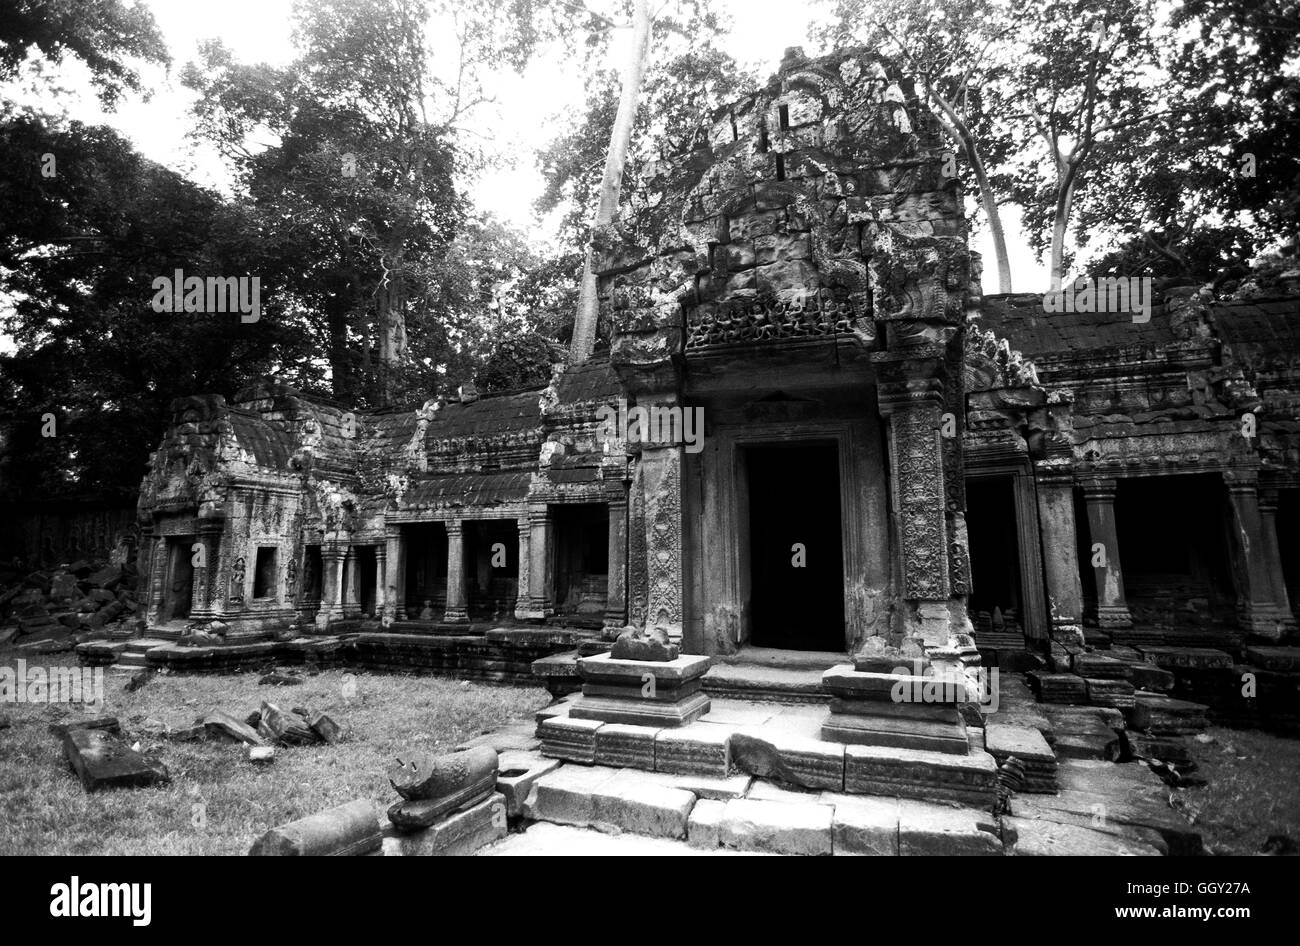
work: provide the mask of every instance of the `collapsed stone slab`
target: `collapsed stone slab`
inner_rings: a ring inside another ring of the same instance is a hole
[[[354,856],[380,849],[383,841],[376,810],[370,801],[361,799],[331,808],[270,830],[256,841],[248,853],[253,856]]]

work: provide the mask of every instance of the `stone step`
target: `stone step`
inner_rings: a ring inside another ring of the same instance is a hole
[[[592,766],[565,765],[536,779],[523,808],[525,816],[533,820],[667,838],[686,839],[687,821],[697,797],[692,793],[655,778],[653,774],[632,770]]]
[[[825,668],[793,668],[747,663],[717,663],[703,676],[703,690],[711,696],[728,697],[753,701],[823,703],[829,701],[829,694],[822,689],[821,680]]]

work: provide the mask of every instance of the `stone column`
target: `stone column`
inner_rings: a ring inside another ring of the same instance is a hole
[[[469,619],[467,609],[468,603],[465,555],[465,542],[462,519],[448,519],[445,524],[448,541],[448,563],[446,605],[443,620],[448,623],[467,623]]]
[[[1288,631],[1296,629],[1296,622],[1292,609],[1286,584],[1277,532],[1276,519],[1278,504],[1278,489],[1259,489],[1259,507],[1264,556],[1268,564],[1273,601],[1277,608],[1281,623]]]
[[[345,554],[342,571],[343,580],[340,601],[344,616],[356,616],[360,611],[360,578],[359,557],[355,546],[349,545]]]
[[[149,604],[146,612],[148,625],[160,624],[161,613],[166,600],[165,587],[171,564],[166,537],[160,536],[155,542],[151,565],[149,581]]]
[[[887,422],[894,530],[902,565],[902,598],[916,603],[915,610],[905,609],[905,635],[919,638],[928,647],[946,647],[951,629],[949,599],[951,594],[947,518],[947,505],[941,440],[943,388],[931,359],[889,365],[883,371],[887,380],[879,385],[880,411]]]
[[[607,606],[603,625],[608,629],[620,629],[627,625],[626,568],[628,503],[610,501],[609,506],[608,551],[607,557],[608,567]]]
[[[1054,467],[1039,468],[1036,472],[1039,520],[1047,594],[1048,616],[1053,640],[1071,643],[1082,643],[1082,590],[1078,560],[1072,474],[1068,470]]]
[[[316,624],[319,629],[326,629],[330,623],[343,619],[343,564],[347,551],[346,546],[325,542],[321,546],[322,566],[322,582],[320,607],[317,612]]]
[[[188,553],[193,556],[195,552],[194,545],[202,547],[204,567],[194,569],[191,603],[191,618],[197,620],[211,619],[214,615],[214,602],[221,602],[223,596],[213,590],[218,572],[218,554],[219,540],[223,525],[221,521],[200,520],[198,526],[198,534]]]
[[[1089,478],[1081,483],[1086,504],[1090,543],[1089,561],[1094,573],[1097,598],[1095,615],[1098,627],[1104,629],[1132,627],[1132,619],[1126,602],[1116,524],[1114,505],[1117,486],[1115,479]],[[1092,563],[1104,560],[1101,566]]]
[[[405,543],[400,524],[386,525],[386,553],[384,561],[384,583],[386,587],[386,599],[390,604],[392,619],[398,621],[406,620],[405,596],[406,572],[406,554]]]
[[[1272,578],[1265,547],[1256,476],[1253,472],[1224,472],[1231,510],[1233,573],[1236,586],[1238,625],[1252,635],[1274,641],[1280,640],[1285,633],[1273,595]]]
[[[516,620],[524,620],[528,618],[529,604],[530,546],[531,531],[529,517],[517,517],[518,551],[518,562],[517,593],[514,613]]]
[[[390,623],[390,616],[388,608],[387,585],[387,573],[386,564],[387,548],[386,544],[376,544],[374,548],[375,552],[375,617],[385,624]]]
[[[648,585],[646,628],[662,627],[674,643],[680,643],[684,625],[684,606],[681,487],[682,481],[683,449],[679,444],[661,445],[646,443],[641,452],[641,482],[644,499],[644,520]]]
[[[554,612],[553,593],[553,532],[548,506],[544,505],[530,507],[528,519],[530,536],[529,542],[528,593],[527,605],[522,617],[528,620],[543,620]]]

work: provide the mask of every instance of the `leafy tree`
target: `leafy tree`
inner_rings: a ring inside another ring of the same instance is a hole
[[[243,324],[238,314],[157,313],[151,306],[154,279],[181,269],[188,275],[248,273],[251,253],[241,236],[246,222],[216,195],[141,157],[113,130],[73,123],[67,125],[10,110],[0,120],[0,202],[8,211],[0,221],[0,294],[11,302],[1,328],[13,338],[17,350],[0,358],[0,426],[7,432],[3,483],[15,495],[89,493],[129,495],[135,490],[173,398],[206,390],[229,396],[255,378],[274,371],[311,385],[310,341],[292,313],[264,294],[261,320]],[[46,153],[56,156],[53,177],[41,174]],[[48,436],[47,415],[53,416],[55,436]]]
[[[167,65],[170,59],[151,11],[137,0],[7,0],[5,16],[0,19],[0,79],[13,79],[30,59],[32,48],[43,59],[59,64],[68,54],[87,65],[102,103],[111,109],[125,91],[145,92],[139,73],[139,65],[146,62]]]

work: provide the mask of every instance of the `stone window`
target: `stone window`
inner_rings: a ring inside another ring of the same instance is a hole
[[[253,597],[257,599],[276,597],[277,589],[277,569],[278,549],[274,547],[259,547],[257,551]]]

